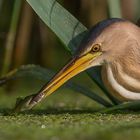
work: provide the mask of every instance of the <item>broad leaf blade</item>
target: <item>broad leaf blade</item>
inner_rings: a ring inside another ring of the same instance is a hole
[[[80,43],[83,38],[83,36],[80,36],[78,35],[88,30],[87,29],[84,25],[83,25],[73,16],[65,9],[55,0],[27,0],[27,1],[38,15],[52,31],[58,36],[61,41],[65,44],[66,48],[67,49],[72,52],[74,52],[77,46],[79,46]],[[73,39],[78,36],[78,38],[74,40]],[[73,40],[72,42],[70,41]]]
[[[9,80],[16,79],[22,77],[29,76],[27,77],[31,76],[37,79],[45,81],[45,82],[49,80],[53,77],[55,73],[51,71],[46,69],[39,66],[33,65],[25,65],[27,66],[22,66],[19,68],[12,71],[7,74],[2,78],[0,80],[0,85],[2,85],[9,81]],[[66,83],[65,86],[70,89],[75,90],[75,91],[83,94],[87,96],[106,107],[111,107],[112,105],[104,99],[102,98],[98,95],[93,92],[89,89],[71,81],[70,81]]]

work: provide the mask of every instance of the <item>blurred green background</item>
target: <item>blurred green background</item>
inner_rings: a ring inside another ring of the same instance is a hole
[[[78,140],[76,139],[87,140],[93,139],[116,140],[121,139],[134,140],[140,140],[140,135],[139,131],[140,125],[140,112],[117,112],[110,114],[95,113],[96,111],[104,107],[83,96],[71,90],[64,88],[57,92],[58,94],[50,96],[43,104],[38,106],[35,110],[15,116],[4,116],[5,111],[9,110],[14,105],[16,97],[21,95],[35,93],[46,81],[40,81],[35,78],[26,77],[24,80],[13,81],[7,84],[6,88],[0,88],[0,139],[10,140],[9,139],[17,140],[38,139],[44,140],[48,139],[52,140],[69,139]],[[41,66],[54,71],[58,71],[71,57],[67,50],[63,46],[63,44],[55,35],[39,18],[25,0],[0,0],[0,74],[1,76],[5,75],[9,71],[22,65],[30,64],[41,65]],[[104,19],[112,17],[119,17],[124,18],[136,23],[140,16],[140,0],[57,0],[62,5],[87,27],[90,28],[98,22]],[[93,82],[84,72],[74,79],[75,81],[85,85],[99,94],[102,92],[93,85]]]
[[[70,58],[70,56],[66,50],[61,46],[63,45],[51,31],[38,17],[27,3],[25,0],[0,0],[0,57],[1,55],[0,63],[0,67],[1,75],[4,74],[10,70],[24,64],[38,64],[45,67],[52,69],[57,70],[63,66]],[[96,23],[104,19],[111,17],[122,17],[130,20],[135,22],[139,17],[140,12],[139,9],[140,0],[107,0],[59,0],[60,3],[77,18],[87,27],[90,28]]]

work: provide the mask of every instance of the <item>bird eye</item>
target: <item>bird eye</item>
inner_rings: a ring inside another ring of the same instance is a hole
[[[97,52],[100,51],[100,47],[102,47],[98,44],[97,44],[93,46],[92,50],[93,52]]]

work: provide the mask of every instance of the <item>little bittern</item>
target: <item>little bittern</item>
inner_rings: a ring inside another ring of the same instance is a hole
[[[140,28],[136,25],[124,19],[112,18],[113,19],[108,19],[101,22],[97,24],[89,31],[87,35],[81,43],[81,44],[70,62],[44,86],[38,93],[34,95],[28,96],[27,101],[28,99],[27,107],[31,108],[47,96],[51,94],[63,84],[71,78],[81,72],[85,70],[98,65],[102,66],[101,76],[104,84],[108,91],[116,98],[121,101],[140,100]]]

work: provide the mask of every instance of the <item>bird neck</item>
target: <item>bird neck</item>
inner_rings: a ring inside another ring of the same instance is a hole
[[[140,75],[139,68],[140,70],[140,65],[135,59],[135,61],[130,57],[131,58],[123,59],[121,58],[116,61],[112,62],[113,63],[108,63],[105,65],[103,65],[102,72],[102,79],[104,84],[111,93],[117,98],[122,101],[135,100],[140,100]],[[133,60],[133,64],[132,62]]]

